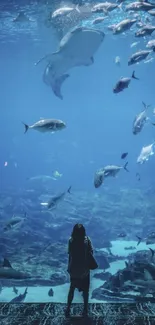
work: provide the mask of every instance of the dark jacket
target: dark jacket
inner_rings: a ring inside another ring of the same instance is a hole
[[[70,238],[68,244],[68,252],[69,256],[68,267],[68,271],[71,277],[78,278],[82,278],[88,275],[89,271],[88,262],[88,255],[89,253],[93,253],[93,250],[91,241],[89,237],[85,236],[83,241],[76,240],[71,237]]]

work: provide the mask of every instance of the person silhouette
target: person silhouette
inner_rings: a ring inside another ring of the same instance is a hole
[[[69,256],[68,263],[68,272],[70,275],[70,286],[68,296],[67,304],[67,308],[65,312],[66,317],[70,317],[70,309],[74,296],[74,292],[76,288],[81,292],[82,290],[84,302],[83,316],[87,316],[88,310],[89,291],[90,283],[90,270],[88,264],[88,258],[87,258],[89,253],[93,254],[93,250],[92,245],[90,238],[86,236],[86,232],[84,226],[81,224],[75,224],[70,238],[68,244],[68,252]]]

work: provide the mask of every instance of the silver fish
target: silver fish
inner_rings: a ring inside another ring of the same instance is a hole
[[[155,9],[155,5],[148,2],[142,1],[137,1],[130,3],[127,5],[126,6],[125,10],[128,11],[148,11],[152,9]]]
[[[149,35],[151,35],[155,30],[155,26],[147,25],[145,26],[140,29],[135,33],[135,37],[143,37]]]
[[[152,49],[152,51],[155,47],[155,39],[148,41],[147,45],[145,46],[148,48]]]
[[[147,161],[148,161],[150,156],[154,155],[154,146],[155,142],[151,144],[142,148],[140,154],[137,159],[137,163],[142,164]]]
[[[135,72],[134,70],[131,77],[120,77],[122,78],[118,81],[113,89],[114,94],[115,93],[118,93],[122,91],[126,88],[128,88],[128,87],[130,83],[132,78],[138,80],[140,80],[135,76]]]
[[[25,127],[25,133],[30,129],[36,130],[43,133],[46,132],[53,132],[61,130],[65,128],[66,126],[66,125],[62,120],[50,119],[43,119],[30,126],[26,125],[28,124],[23,123]]]
[[[128,62],[128,66],[135,64],[147,58],[147,56],[151,53],[153,52],[150,50],[142,50],[140,51],[139,51],[135,53],[129,58]]]
[[[115,177],[121,169],[123,169],[127,171],[128,172],[130,171],[127,168],[128,162],[126,162],[124,166],[110,165],[106,166],[103,168],[99,170],[95,173],[94,181],[94,185],[96,189],[97,188],[101,186],[104,180],[104,178],[109,177],[107,176]]]
[[[91,8],[92,13],[101,13],[105,12],[106,13],[112,11],[117,8],[120,8],[121,6],[121,5],[113,3],[108,2],[106,1],[107,2],[97,4],[93,6],[92,10]]]
[[[48,209],[52,209],[56,207],[58,203],[62,201],[66,195],[68,193],[72,193],[70,192],[71,190],[71,186],[70,186],[67,191],[65,191],[60,194],[53,197],[49,200],[50,201],[46,203],[46,202],[41,203],[41,205],[46,206],[47,206]]]
[[[138,134],[143,128],[143,127],[148,119],[147,115],[146,114],[147,109],[151,106],[149,105],[147,105],[143,102],[142,101],[144,108],[144,110],[137,115],[134,120],[133,124],[133,128],[132,130],[134,135]]]
[[[136,21],[136,19],[125,19],[123,20],[119,23],[114,26],[113,29],[113,34],[119,34],[124,32],[130,29],[132,26]]]

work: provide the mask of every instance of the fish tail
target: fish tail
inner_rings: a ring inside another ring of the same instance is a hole
[[[138,239],[137,246],[141,243],[142,239],[141,237],[137,236],[136,236]]]
[[[150,105],[145,104],[142,100],[142,103],[146,111],[151,105],[149,104]]]
[[[135,76],[135,71],[133,71],[132,76],[133,79],[139,80],[140,79]]]
[[[70,186],[67,191],[70,195],[71,193],[71,186]]]
[[[26,295],[28,292],[28,287],[26,287],[24,294]]]
[[[25,132],[23,133],[26,133],[28,131],[29,127],[28,125],[23,122],[22,123],[24,124],[25,128]]]
[[[128,172],[130,171],[127,169],[128,162],[126,162],[123,168]]]
[[[153,258],[155,253],[155,251],[151,248],[149,248],[151,252],[151,256],[152,254],[151,258]]]
[[[154,53],[155,51],[155,47],[154,45],[152,49],[153,51]]]

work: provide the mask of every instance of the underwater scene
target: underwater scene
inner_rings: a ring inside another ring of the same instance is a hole
[[[22,0],[1,1],[0,3],[0,85],[1,89],[0,124],[0,302],[23,302],[27,303],[46,302],[66,303],[70,284],[70,276],[68,268],[68,241],[76,224],[82,224],[91,240],[93,252],[98,267],[90,272],[89,303],[109,302],[119,302],[152,301],[155,297],[155,175],[154,171],[155,127],[155,0],[130,1],[126,0],[94,1],[75,0],[71,1],[43,0],[38,1]],[[74,297],[74,303],[84,302],[81,292],[77,290]]]

